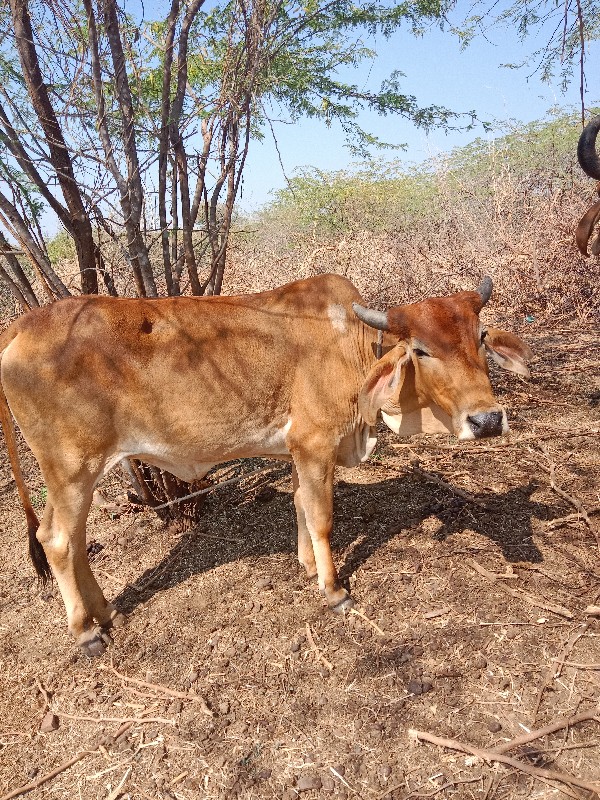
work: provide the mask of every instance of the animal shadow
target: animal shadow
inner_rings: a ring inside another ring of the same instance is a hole
[[[532,519],[548,520],[560,515],[560,509],[530,499],[537,486],[534,482],[513,488],[503,493],[483,492],[464,497],[447,488],[429,482],[414,471],[404,475],[371,484],[353,484],[341,481],[336,484],[334,521],[332,544],[334,551],[345,551],[345,559],[340,566],[340,578],[345,581],[392,538],[413,532],[426,520],[437,520],[434,535],[423,530],[423,536],[433,536],[440,541],[448,540],[452,535],[469,529],[492,541],[508,562],[524,561],[538,564],[543,560],[542,553],[533,541]],[[169,553],[154,567],[147,570],[121,592],[114,602],[128,614],[156,594],[174,587],[194,576],[223,565],[247,558],[256,559],[281,553],[291,555],[290,573],[299,575],[301,568],[295,563],[296,531],[291,492],[276,490],[267,504],[245,498],[238,487],[213,497],[205,512],[215,518],[236,506],[243,506],[235,521],[227,520],[222,538],[204,533],[202,524],[178,537]]]

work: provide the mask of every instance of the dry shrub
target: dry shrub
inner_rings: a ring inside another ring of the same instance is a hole
[[[598,258],[583,259],[573,242],[576,224],[593,199],[593,183],[582,174],[575,160],[578,127],[569,117],[562,117],[512,132],[491,144],[479,141],[438,161],[427,171],[403,173],[392,167],[387,177],[375,169],[349,174],[304,173],[253,225],[257,233],[234,237],[230,250],[225,290],[236,293],[270,288],[286,281],[324,272],[337,272],[350,278],[368,301],[381,307],[414,301],[431,294],[443,294],[475,286],[484,274],[491,275],[495,283],[494,302],[498,310],[523,317],[592,319],[600,314],[597,293]]]

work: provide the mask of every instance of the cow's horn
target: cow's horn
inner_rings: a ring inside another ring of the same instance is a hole
[[[353,303],[352,308],[359,319],[369,326],[381,330],[386,331],[389,329],[387,317],[387,312],[383,312],[363,307],[357,303]]]
[[[477,290],[480,295],[482,299],[482,306],[486,304],[489,300],[491,296],[493,288],[493,281],[489,276],[485,276]]]
[[[580,166],[586,174],[596,180],[600,180],[600,158],[596,150],[596,140],[598,132],[600,129],[600,115],[593,118],[586,126],[580,136],[577,149],[577,155]]]

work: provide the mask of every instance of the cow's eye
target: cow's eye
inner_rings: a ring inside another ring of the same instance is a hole
[[[480,341],[481,345],[483,345],[488,332],[485,330],[481,332],[481,336]]]
[[[414,348],[413,353],[419,358],[428,357],[429,353],[419,348]]]

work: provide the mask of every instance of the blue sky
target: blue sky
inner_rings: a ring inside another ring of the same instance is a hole
[[[450,33],[433,28],[421,38],[415,38],[407,31],[398,32],[390,39],[366,40],[379,54],[372,62],[365,62],[353,77],[349,74],[343,76],[361,87],[377,88],[395,69],[405,73],[402,89],[416,97],[420,105],[439,104],[457,111],[476,111],[480,119],[493,122],[511,120],[527,122],[543,118],[555,106],[579,108],[578,78],[564,95],[558,81],[553,85],[544,84],[530,66],[517,69],[502,68],[501,63],[519,63],[541,43],[529,38],[522,46],[515,35],[505,29],[492,30],[461,51],[458,39]],[[344,147],[344,137],[340,128],[309,120],[303,120],[293,125],[275,123],[274,128],[284,168],[289,177],[300,167],[313,166],[325,170],[337,170],[350,167],[354,159]],[[388,157],[418,163],[439,153],[467,143],[478,136],[492,138],[480,125],[470,132],[431,131],[428,135],[407,120],[397,116],[382,117],[365,113],[360,120],[363,127],[388,142],[407,145],[404,152],[393,151]],[[246,167],[241,208],[250,212],[270,200],[273,191],[286,185],[271,132],[267,129],[264,143],[252,142]],[[595,45],[588,55],[587,72],[593,77],[597,72],[592,65],[598,62],[599,48]],[[600,98],[597,86],[595,95],[586,94],[586,105],[591,105]]]

